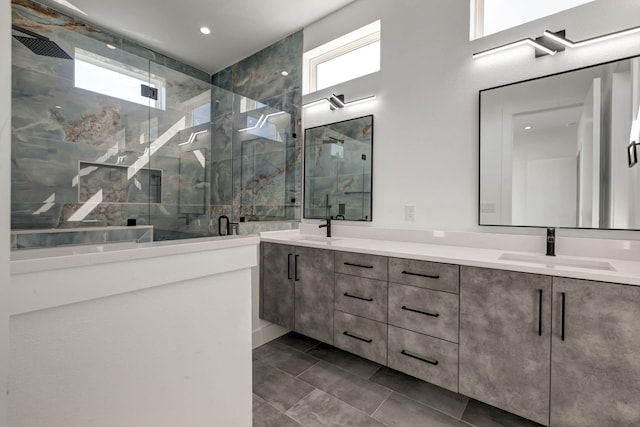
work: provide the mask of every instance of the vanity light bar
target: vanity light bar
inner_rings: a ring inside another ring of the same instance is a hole
[[[333,94],[330,98],[324,98],[304,104],[303,107],[304,108],[310,107],[322,104],[326,102],[333,109],[337,109],[354,105],[374,100],[376,99],[376,95],[372,95],[352,101],[346,102],[345,103],[343,95],[337,95]]]
[[[547,55],[554,55],[565,48],[575,48],[628,35],[635,33],[640,32],[640,26],[639,26],[583,40],[578,42],[574,42],[564,37],[565,35],[565,30],[554,32],[548,30],[544,31],[543,36],[534,39],[528,38],[489,49],[476,53],[472,55],[474,59],[526,44],[533,46],[536,50],[536,57]]]
[[[558,52],[546,46],[531,38],[527,38],[522,40],[521,40],[489,49],[474,54],[471,56],[475,59],[510,49],[516,47],[524,45],[529,45],[549,55],[554,55]]]
[[[179,143],[178,146],[181,146],[191,144],[196,140],[197,136],[208,132],[208,130],[204,130],[196,132],[192,132],[190,136],[186,142]]]
[[[547,30],[542,34],[548,38],[567,47],[573,48],[587,45],[620,37],[632,34],[640,31],[640,26],[636,27],[630,28],[627,29],[583,40],[578,42],[574,42],[565,38],[561,36],[556,33]]]

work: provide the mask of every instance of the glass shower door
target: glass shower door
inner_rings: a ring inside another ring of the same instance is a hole
[[[151,222],[154,226],[155,240],[163,240],[206,236],[210,235],[212,222],[210,213],[211,187],[211,87],[209,83],[155,63],[150,64],[150,79],[158,89],[158,105],[149,109],[149,122],[151,131],[149,135],[149,169],[156,180],[157,185],[152,186],[158,197],[152,199],[149,205]]]

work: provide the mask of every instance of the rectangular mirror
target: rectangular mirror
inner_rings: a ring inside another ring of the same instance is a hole
[[[480,169],[479,225],[583,228],[598,229],[640,229],[640,167],[630,167],[628,152],[634,120],[638,120],[640,97],[640,57],[634,57],[480,91]]]
[[[306,129],[305,133],[304,218],[315,219],[325,219],[329,218],[356,221],[372,221],[372,164],[373,142],[373,115],[363,117]]]

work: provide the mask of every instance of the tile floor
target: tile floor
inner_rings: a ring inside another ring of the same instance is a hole
[[[290,333],[253,350],[253,427],[304,427],[327,426],[352,427],[412,427],[540,427],[540,425],[465,397],[295,333]]]

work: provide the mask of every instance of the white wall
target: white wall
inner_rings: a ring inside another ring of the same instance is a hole
[[[8,308],[7,301],[9,274],[9,243],[10,187],[10,83],[11,64],[6,58],[10,57],[11,48],[10,43],[10,0],[0,0],[0,52],[6,60],[0,61],[0,170],[2,174],[0,178],[0,204],[0,426],[6,426],[7,395],[6,397],[8,366]]]
[[[378,97],[374,102],[332,112],[325,107],[306,108],[303,113],[303,126],[309,127],[373,113],[375,117],[374,154],[373,226],[488,231],[486,227],[477,227],[478,173],[478,90],[633,55],[640,55],[640,34],[537,59],[528,45],[502,55],[496,55],[474,60],[472,53],[520,39],[540,36],[545,29],[555,30],[566,29],[568,38],[575,41],[635,26],[640,12],[640,2],[633,0],[601,0],[474,41],[468,41],[469,2],[445,0],[414,1],[359,0],[305,29],[305,51],[377,19],[382,18],[381,71],[318,93],[304,96],[306,103],[332,93],[343,93],[347,100],[373,94]],[[416,222],[404,222],[404,205],[416,205]]]

